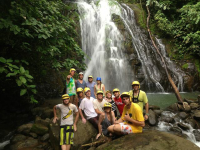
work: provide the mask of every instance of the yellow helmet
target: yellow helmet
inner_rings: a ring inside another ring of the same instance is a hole
[[[115,88],[114,90],[113,88],[113,93],[115,92],[119,92],[121,91],[117,88]]]
[[[107,103],[104,104],[104,107],[108,107],[112,108],[112,105],[111,104],[107,102]]]
[[[80,86],[78,89],[77,87],[77,94],[79,92],[83,92],[83,90]]]
[[[86,87],[85,86],[84,91],[85,93],[91,90],[89,89],[91,88]]]
[[[97,91],[97,96],[99,94],[103,94],[103,92],[101,91]]]
[[[93,76],[91,75],[89,76],[87,77],[89,78],[93,78]]]
[[[126,97],[130,97],[130,93],[128,92],[124,92],[121,94],[121,98]]]
[[[139,89],[140,87],[140,83],[137,81],[133,81],[132,83],[132,87],[134,85],[139,85]]]
[[[73,68],[70,69],[70,74],[71,72],[72,71],[77,71]]]
[[[68,99],[70,98],[68,94],[64,94],[63,96],[62,94],[62,98],[63,100]]]

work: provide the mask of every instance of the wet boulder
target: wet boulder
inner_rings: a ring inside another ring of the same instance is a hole
[[[36,124],[40,124],[45,126],[48,127],[50,123],[50,119],[48,118],[44,119],[46,120],[42,119],[40,118],[42,117],[36,116],[35,122]]]
[[[198,101],[199,106],[200,104],[200,95],[198,95],[197,99]]]
[[[194,128],[198,127],[197,126],[197,124],[195,120],[191,118],[188,118],[184,121],[189,124]]]
[[[22,141],[26,139],[26,136],[21,134],[19,134],[15,135],[11,140],[11,143],[16,143],[20,141]]]
[[[196,141],[200,141],[200,131],[196,129],[196,130],[193,131]]]
[[[197,103],[191,103],[190,106],[192,110],[196,109],[200,107]]]
[[[149,118],[148,119],[149,125],[153,126],[157,125],[158,121],[158,119],[154,111],[150,109],[149,112]]]
[[[180,118],[184,120],[185,119],[190,115],[185,112],[181,112],[178,114]]]
[[[190,128],[190,127],[184,124],[179,122],[178,124],[177,122],[177,126],[184,130],[189,130]]]
[[[166,110],[168,110],[174,112],[178,112],[179,110],[177,103],[175,103],[166,108]]]
[[[49,138],[49,133],[46,133],[46,134],[42,136],[40,140],[43,141],[43,142],[48,140]]]
[[[198,101],[196,100],[192,100],[183,98],[185,99],[183,100],[189,104],[194,103],[198,103]]]
[[[33,124],[33,125],[31,129],[31,132],[35,133],[39,135],[43,135],[47,133],[48,133],[48,127],[45,126],[41,124],[37,123]]]
[[[23,134],[28,135],[33,125],[32,123],[27,123],[29,124],[24,124],[18,127],[17,132]]]
[[[193,117],[195,118],[193,119],[200,121],[200,110],[196,110],[194,113]]]
[[[162,110],[154,110],[155,113],[157,117],[161,116],[161,113],[164,111]]]
[[[177,133],[178,133],[182,134],[182,130],[178,127],[176,126],[172,126],[170,129],[170,131]]]
[[[163,121],[169,123],[174,123],[175,122],[174,118],[170,117],[161,116],[159,119],[159,121]]]
[[[125,135],[125,136],[119,138],[108,143],[103,144],[96,148],[96,150],[106,150],[110,149],[117,150],[132,150],[130,149],[138,150],[142,149],[143,150],[185,150],[199,150],[199,147],[198,147],[190,141],[175,135],[169,133],[153,130],[147,130],[142,133]]]
[[[160,107],[155,105],[149,105],[149,109],[156,110],[160,110]]]

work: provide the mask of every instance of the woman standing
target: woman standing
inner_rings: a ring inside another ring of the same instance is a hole
[[[104,113],[100,115],[98,124],[98,128],[99,132],[96,137],[97,140],[101,135],[103,132],[103,135],[107,136],[111,136],[112,135],[108,132],[107,128],[111,125],[114,124],[115,120],[114,112],[111,109],[112,105],[109,103],[105,103],[104,106]]]
[[[99,77],[97,77],[96,82],[97,80],[97,85],[96,83],[94,90],[95,94],[95,98],[96,96],[97,91],[102,91],[103,93],[104,98],[105,96],[105,87],[103,83],[102,85],[101,78]]]

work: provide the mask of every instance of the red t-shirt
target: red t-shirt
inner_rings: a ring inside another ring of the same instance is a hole
[[[114,100],[117,107],[119,111],[121,117],[123,110],[123,109],[125,105],[126,104],[122,103],[121,97],[118,98],[118,100],[115,96]]]

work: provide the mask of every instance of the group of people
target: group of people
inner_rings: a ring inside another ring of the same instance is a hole
[[[85,124],[88,120],[99,132],[96,137],[97,140],[103,133],[103,135],[111,137],[116,135],[120,135],[134,133],[138,133],[142,132],[142,128],[145,126],[145,122],[148,118],[148,108],[149,110],[148,100],[145,92],[140,89],[140,84],[137,80],[132,82],[132,89],[128,92],[124,92],[120,95],[120,91],[117,87],[111,91],[109,90],[105,91],[105,86],[102,84],[100,76],[96,78],[97,84],[93,80],[93,76],[88,76],[88,82],[83,81],[83,73],[80,71],[78,81],[73,78],[75,74],[76,70],[74,68],[70,68],[70,73],[67,77],[66,82],[66,94],[62,95],[63,104],[54,105],[54,117],[53,122],[55,123],[58,118],[56,112],[57,108],[61,110],[60,138],[60,143],[62,150],[70,149],[70,148],[73,143],[73,137],[74,133],[77,129],[76,125],[80,114],[83,123]],[[75,114],[75,120],[73,123],[73,114]],[[143,108],[145,105],[145,111],[143,114]],[[114,97],[111,97],[113,93]]]

